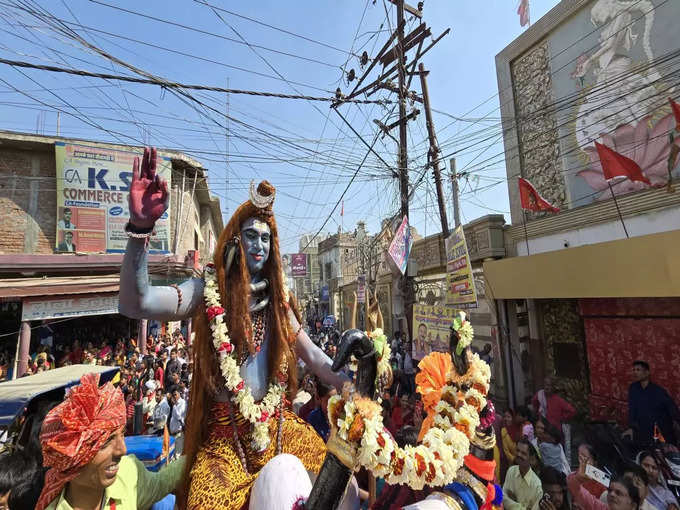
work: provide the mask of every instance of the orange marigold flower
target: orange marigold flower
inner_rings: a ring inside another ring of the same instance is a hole
[[[397,458],[395,463],[394,464],[393,474],[397,476],[398,476],[402,474],[405,462],[403,458]]]
[[[416,453],[414,457],[416,461],[416,472],[418,476],[419,476],[426,471],[427,467],[427,466],[424,459],[420,454]]]
[[[363,420],[358,414],[354,419],[350,428],[348,432],[348,440],[352,442],[356,442],[360,441],[363,435],[365,428]]]
[[[378,434],[377,438],[377,442],[380,447],[382,448],[386,445],[386,441],[385,440],[382,436],[382,434]]]

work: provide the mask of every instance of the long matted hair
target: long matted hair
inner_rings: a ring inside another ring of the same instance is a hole
[[[258,208],[249,200],[238,207],[219,237],[213,258],[222,303],[225,310],[225,321],[237,358],[254,352],[249,306],[250,294],[250,279],[243,242],[238,242],[237,255],[228,273],[225,266],[225,253],[229,243],[240,237],[241,227],[248,218],[255,217],[268,224],[271,234],[271,240],[269,256],[263,270],[263,275],[269,282],[270,302],[268,328],[268,365],[270,382],[276,375],[285,355],[288,362],[288,394],[291,401],[296,391],[296,357],[294,353],[295,334],[288,319],[288,310],[292,309],[299,321],[300,316],[292,295],[285,295],[277,227],[270,205],[265,208]],[[189,490],[191,468],[198,451],[208,435],[208,420],[215,396],[224,386],[224,380],[220,372],[217,355],[212,342],[212,334],[206,314],[203,299],[192,317],[196,337],[193,346],[194,369],[186,421],[185,442],[186,468],[181,489],[178,494],[178,506],[185,509]],[[260,196],[272,196],[276,190],[268,181],[262,181],[256,190]]]

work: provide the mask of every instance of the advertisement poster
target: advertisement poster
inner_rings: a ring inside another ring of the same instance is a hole
[[[457,308],[453,307],[439,305],[435,306],[420,304],[414,304],[413,309],[413,327],[414,331],[413,354],[413,359],[421,359],[432,351],[444,352],[448,352],[449,333],[451,326],[456,314]]]
[[[447,279],[446,282],[446,304],[461,308],[472,308],[477,307],[477,298],[472,269],[468,253],[465,237],[462,226],[458,226],[446,240]]]
[[[357,278],[357,303],[366,303],[366,275],[359,275]]]
[[[124,228],[129,219],[128,202],[129,187],[132,179],[132,169],[134,158],[143,154],[104,148],[56,142],[55,147],[57,182],[57,224],[55,252],[78,252],[85,253],[124,252],[128,239]],[[155,233],[150,240],[150,253],[170,253],[169,208],[156,223]],[[168,188],[171,189],[171,160],[158,156],[157,174],[168,181]]]
[[[388,252],[399,270],[403,274],[405,274],[408,262],[408,259],[412,245],[412,240],[409,226],[408,219],[405,215],[389,247]]]
[[[292,277],[307,277],[307,255],[303,253],[298,253],[296,254],[291,254]]]

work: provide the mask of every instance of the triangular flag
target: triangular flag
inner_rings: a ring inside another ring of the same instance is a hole
[[[627,177],[631,181],[643,182],[651,186],[651,182],[643,173],[641,168],[635,161],[620,154],[605,145],[595,142],[595,144],[599,157],[605,179],[609,180],[619,176]]]
[[[680,132],[680,105],[677,103],[671,98],[669,98],[669,100],[674,116],[676,123],[676,125],[675,130],[679,132]]]
[[[559,212],[559,208],[553,206],[539,194],[530,182],[525,179],[520,177],[518,180],[520,193],[521,205],[522,209],[538,212],[540,211]]]

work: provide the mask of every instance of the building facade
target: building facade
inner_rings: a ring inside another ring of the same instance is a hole
[[[680,194],[668,192],[674,188],[679,166],[668,164],[675,125],[667,97],[677,97],[677,77],[669,70],[677,65],[677,38],[671,21],[680,15],[680,3],[646,0],[634,3],[598,0],[564,0],[508,46],[496,58],[512,224],[509,230],[508,259],[484,263],[485,276],[500,312],[506,342],[512,355],[513,403],[521,403],[539,387],[547,374],[557,377],[559,387],[583,412],[595,419],[617,418],[624,421],[631,366],[634,359],[646,359],[652,366],[653,379],[670,389],[677,402],[680,317],[680,262],[676,254],[680,244]],[[652,185],[621,178],[606,181],[594,142],[601,143],[635,161]],[[561,211],[557,214],[522,211],[517,177],[528,179],[542,196]]]
[[[18,376],[24,372],[29,351],[33,352],[39,340],[35,332],[44,321],[58,327],[70,328],[73,318],[93,317],[96,322],[109,321],[116,330],[128,337],[145,337],[146,321],[130,321],[118,314],[118,279],[126,240],[122,228],[127,221],[127,192],[132,168],[120,163],[142,153],[140,148],[85,140],[79,140],[2,131],[0,135],[0,172],[3,176],[0,188],[0,289],[0,328],[4,334],[20,329],[20,335],[5,335],[0,350],[10,352],[13,359],[17,344],[19,348]],[[169,212],[157,225],[156,236],[150,241],[149,270],[151,284],[173,283],[200,272],[202,265],[211,259],[216,240],[223,227],[219,201],[210,195],[204,170],[199,163],[178,151],[158,150],[158,156],[172,182]],[[125,170],[112,178],[114,165]],[[87,160],[98,162],[88,168]],[[146,342],[138,342],[143,351]]]

